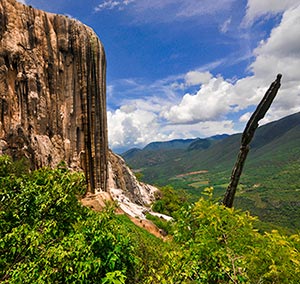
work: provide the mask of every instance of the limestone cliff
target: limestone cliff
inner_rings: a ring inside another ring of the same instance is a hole
[[[43,12],[21,4],[13,0],[1,0],[0,5],[0,154],[9,154],[15,159],[25,157],[31,162],[32,168],[38,168],[42,166],[49,166],[53,167],[63,160],[73,169],[83,169],[87,178],[89,191],[107,190],[108,160],[105,85],[105,79],[106,61],[103,47],[93,30],[77,21],[63,16]]]
[[[138,181],[136,177],[126,165],[125,161],[119,156],[110,151],[109,152],[109,178],[108,183],[110,192],[113,198],[118,200],[120,202],[126,198],[132,202],[138,205],[148,207],[155,199],[155,193],[158,189],[155,187]]]
[[[87,179],[88,189],[85,202],[98,201],[100,208],[104,199],[112,199],[117,200],[123,210],[131,216],[145,218],[145,210],[150,210],[149,206],[154,199],[156,188],[139,182],[126,166],[124,160],[108,150],[106,112],[106,63],[104,49],[96,34],[90,28],[75,20],[64,16],[51,14],[25,6],[13,0],[0,0],[0,154],[7,154],[16,159],[24,157],[30,161],[31,167],[35,169],[45,166],[54,167],[63,160],[71,169],[84,171]]]

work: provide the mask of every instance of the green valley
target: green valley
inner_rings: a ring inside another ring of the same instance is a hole
[[[250,151],[241,179],[234,206],[251,212],[251,214],[259,216],[264,221],[295,230],[300,229],[300,222],[299,218],[300,212],[300,177],[300,113],[296,113],[280,120],[259,127],[252,142]],[[214,198],[220,201],[224,194],[230,179],[231,173],[239,148],[241,135],[236,134],[216,140],[207,147],[196,147],[197,140],[193,141],[184,148],[174,148],[162,147],[158,149],[142,149],[129,156],[124,152],[123,156],[128,164],[134,171],[138,171],[143,181],[160,186],[170,185],[176,189],[183,189],[189,193],[191,201],[196,201],[201,195],[203,189],[210,186],[214,186]],[[209,144],[203,139],[198,139],[200,145]]]

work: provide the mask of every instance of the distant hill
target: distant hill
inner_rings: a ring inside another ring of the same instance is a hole
[[[255,134],[240,183],[240,188],[235,199],[235,206],[248,210],[260,216],[262,220],[293,228],[300,227],[300,219],[295,217],[300,215],[300,190],[300,112],[259,127]],[[195,139],[183,147],[183,143],[179,143],[182,147],[170,147],[171,144],[176,145],[177,143],[160,142],[165,143],[163,147],[146,147],[130,156],[127,154],[123,156],[129,165],[143,174],[143,181],[160,186],[171,185],[175,188],[187,190],[195,200],[200,196],[203,189],[208,186],[214,186],[216,198],[221,198],[224,194],[230,178],[231,172],[239,150],[241,133],[216,139],[211,138],[203,139]]]
[[[122,154],[123,158],[129,159],[133,158],[136,154],[142,151],[141,149],[137,148],[133,148],[129,150]]]
[[[151,150],[161,150],[180,149],[185,149],[192,143],[198,139],[176,139],[174,140],[162,142],[153,142],[147,145],[142,149],[146,151]]]
[[[198,150],[202,150],[207,149],[212,146],[216,142],[224,139],[228,137],[230,135],[224,134],[220,135],[217,135],[204,139],[199,138],[192,142],[187,149],[189,151]]]
[[[216,135],[208,138],[200,139],[202,138],[182,139],[176,139],[168,141],[164,141],[152,142],[148,144],[142,149],[137,148],[133,148],[121,154],[121,155],[126,161],[132,159],[134,159],[138,153],[141,153],[141,155],[149,151],[156,151],[167,150],[165,151],[173,150],[177,150],[181,149],[187,150],[200,149],[206,149],[212,145],[214,141],[218,141],[223,139],[229,136],[228,134],[224,134],[220,135]]]

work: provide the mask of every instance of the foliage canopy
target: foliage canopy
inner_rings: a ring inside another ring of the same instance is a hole
[[[83,174],[69,172],[63,164],[53,170],[45,168],[28,174],[21,165],[18,171],[9,157],[1,156],[0,161],[0,256],[0,279],[5,283],[110,283],[118,284],[131,283],[286,283],[298,283],[300,278],[300,235],[284,236],[275,231],[261,234],[254,227],[255,218],[244,212],[226,208],[212,201],[212,188],[205,189],[209,198],[202,198],[194,204],[178,208],[178,197],[170,198],[174,192],[169,188],[165,192],[165,196],[169,201],[164,203],[162,197],[160,206],[167,206],[167,210],[176,209],[175,219],[172,225],[172,238],[168,241],[163,242],[142,229],[137,227],[124,215],[115,215],[113,206],[107,206],[102,212],[98,213],[82,206],[78,199],[85,189]]]

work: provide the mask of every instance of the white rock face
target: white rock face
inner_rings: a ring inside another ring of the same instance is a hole
[[[172,218],[168,216],[151,211],[151,205],[155,199],[155,193],[159,190],[155,187],[138,181],[135,176],[132,172],[126,165],[124,160],[119,156],[110,152],[110,160],[108,168],[109,177],[108,181],[108,185],[109,191],[113,200],[117,201],[120,208],[127,214],[132,217],[142,219],[146,219],[146,213],[157,216],[166,220],[171,220]]]

